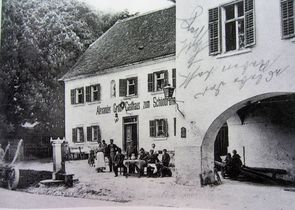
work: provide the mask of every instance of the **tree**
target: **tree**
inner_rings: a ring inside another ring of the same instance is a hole
[[[86,4],[72,0],[53,0],[49,1],[37,0],[3,0],[3,12],[2,41],[0,57],[0,135],[15,134],[19,128],[28,123],[34,124],[38,124],[36,132],[45,131],[53,135],[59,130],[63,130],[64,124],[64,89],[62,84],[57,80],[72,67],[79,57],[88,47],[92,43],[119,19],[125,18],[130,16],[127,11],[115,14],[110,14],[91,10]]]

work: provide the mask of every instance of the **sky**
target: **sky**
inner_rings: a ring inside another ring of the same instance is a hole
[[[95,8],[99,10],[106,11],[111,11],[115,12],[122,11],[127,9],[130,13],[134,13],[138,12],[142,13],[150,11],[164,8],[173,5],[173,3],[167,0],[79,0],[86,2]]]

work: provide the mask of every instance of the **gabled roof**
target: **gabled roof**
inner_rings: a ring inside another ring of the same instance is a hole
[[[175,24],[176,15],[175,6],[172,7],[133,17],[120,21],[119,21],[105,33],[88,48],[83,55],[79,58],[77,62],[61,79],[62,80],[73,78],[79,76],[98,73],[111,68],[118,67],[165,56],[175,54],[176,31]]]

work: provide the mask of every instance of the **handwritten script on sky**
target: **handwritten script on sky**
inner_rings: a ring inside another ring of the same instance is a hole
[[[224,59],[217,59],[217,56],[209,56],[208,27],[208,21],[207,12],[208,8],[205,8],[201,5],[195,5],[185,17],[177,18],[178,25],[177,33],[183,33],[187,36],[178,41],[179,45],[177,55],[177,59],[185,59],[184,70],[179,72],[181,82],[179,88],[187,89],[188,88],[194,88],[193,98],[196,99],[207,96],[218,96],[227,85],[236,90],[242,90],[247,87],[255,85],[257,86],[264,83],[270,83],[280,76],[291,67],[287,64],[281,65],[280,62],[281,56],[277,54],[270,57],[265,57],[262,55],[254,59],[241,56],[243,59],[237,61],[237,59],[233,60],[228,57]],[[225,74],[232,74],[228,77],[221,76]],[[204,84],[201,88],[199,84]],[[212,58],[215,59],[211,64]]]

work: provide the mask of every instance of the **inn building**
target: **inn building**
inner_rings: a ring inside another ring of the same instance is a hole
[[[176,32],[175,25],[175,6],[144,14],[119,21],[88,48],[73,67],[61,79],[65,85],[65,135],[70,147],[81,147],[84,151],[94,146],[103,139],[108,143],[110,139],[114,139],[114,143],[126,151],[127,146],[132,143],[136,145],[138,149],[142,147],[148,150],[154,142],[158,149],[165,149],[173,151],[179,135],[178,121],[179,115],[177,111],[175,98],[164,98],[163,88],[169,84],[176,88],[175,47]]]

